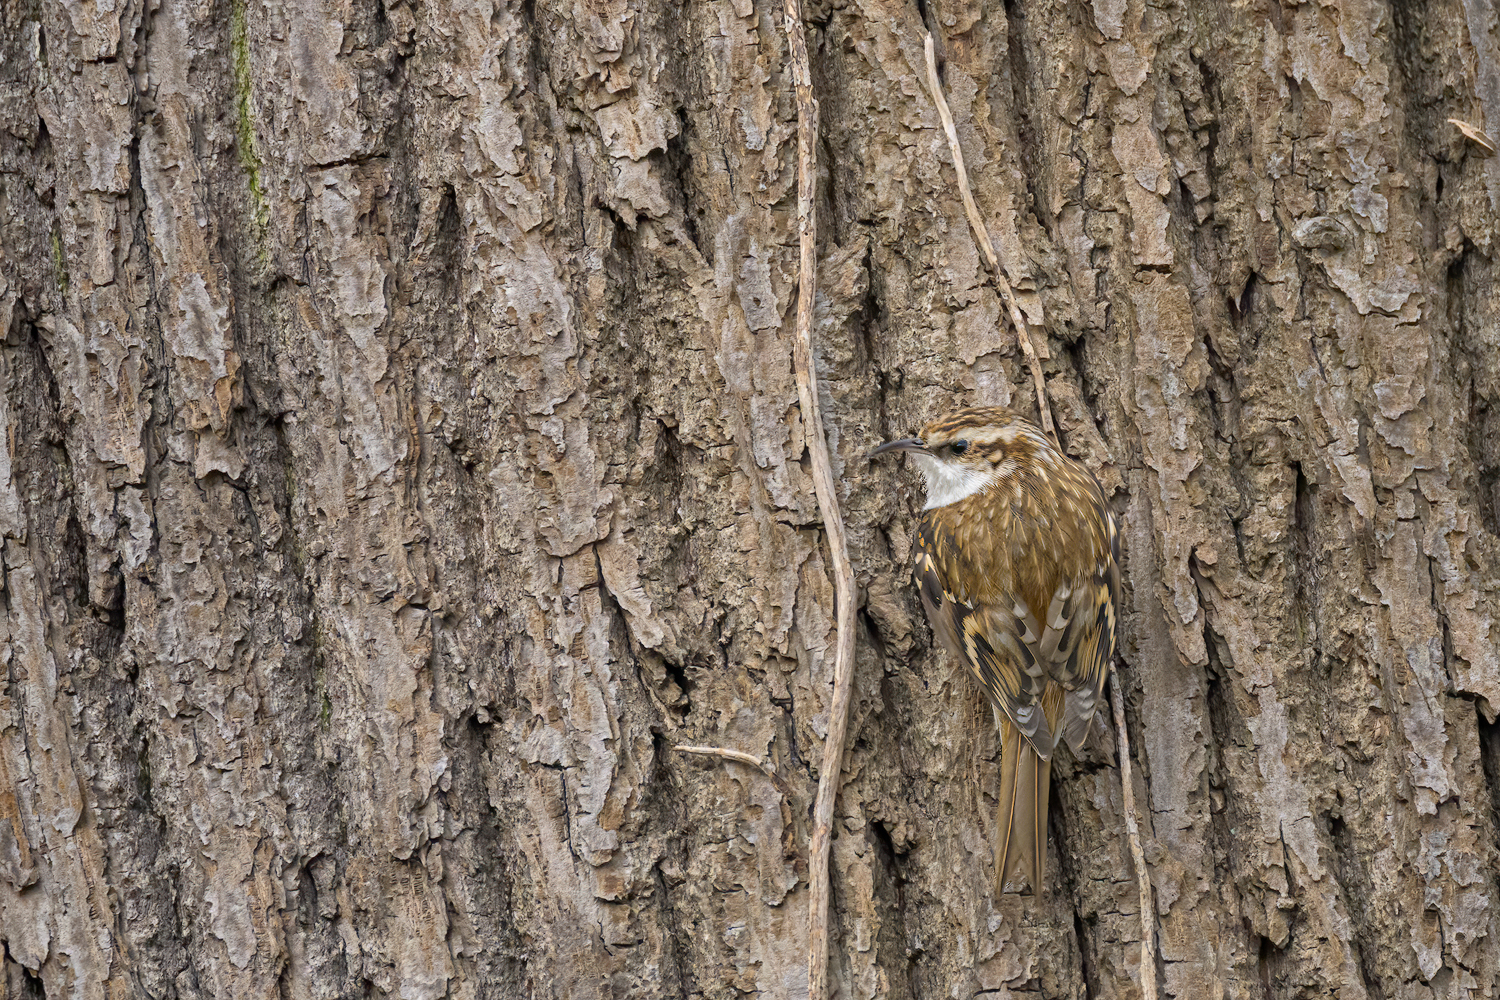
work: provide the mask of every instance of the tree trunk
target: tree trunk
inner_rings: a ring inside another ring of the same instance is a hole
[[[790,361],[796,288],[795,117],[780,7],[771,0],[284,3],[280,0],[11,1],[0,7],[0,522],[5,620],[0,653],[0,997],[798,997],[806,993],[807,825],[829,719],[834,593]],[[1124,547],[1123,680],[1166,997],[1497,997],[1500,643],[1500,164],[1446,119],[1500,123],[1500,28],[1493,5],[1471,0],[1143,4],[1143,0],[886,3],[814,3],[805,14],[820,114],[817,364],[861,600],[853,714],[835,822],[831,978],[840,997],[1139,997],[1141,921],[1111,724],[1101,717],[1086,753],[1057,760],[1046,890],[1036,898],[991,895],[998,742],[987,706],[933,643],[906,569],[918,483],[896,463],[869,465],[867,449],[959,404],[1038,404],[969,228],[924,70],[922,31],[931,29],[978,204],[1027,316],[1046,334],[1048,395],[1065,447],[1095,469],[1121,519]],[[681,742],[742,750],[773,765],[784,787],[745,764],[672,751]]]

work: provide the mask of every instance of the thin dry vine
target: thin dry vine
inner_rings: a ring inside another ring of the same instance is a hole
[[[679,744],[673,747],[673,751],[702,756],[714,756],[743,763],[761,770],[772,782],[785,799],[791,799],[791,789],[770,764],[746,752],[727,748],[708,746]]]
[[[1118,671],[1111,678],[1111,701],[1117,735],[1126,829],[1138,882],[1141,930],[1140,961],[1142,995],[1145,1000],[1156,1000],[1155,959],[1154,932],[1155,922],[1151,888],[1137,818],[1133,785],[1133,776],[1128,731],[1126,727]]]
[[[845,531],[820,413],[812,350],[811,329],[816,290],[816,221],[813,195],[816,172],[817,105],[812,93],[812,80],[799,0],[785,0],[784,21],[789,43],[789,66],[795,88],[798,123],[798,190],[799,272],[797,310],[793,355],[806,443],[811,459],[814,484],[828,539],[835,579],[837,610],[837,638],[832,695],[809,846],[809,917],[808,979],[810,1000],[824,1000],[827,989],[829,866],[833,811],[839,783],[852,687],[854,640],[854,578],[848,555]]]
[[[985,257],[997,288],[1005,304],[1034,383],[1041,423],[1045,432],[1055,440],[1057,436],[1054,427],[1039,358],[1049,356],[1044,341],[1039,351],[1032,341],[1029,327],[999,260],[995,248],[973,197],[953,118],[944,96],[936,65],[934,43],[931,34],[923,32],[928,85],[948,140],[956,171],[960,193],[975,240]]]
[[[1016,332],[1018,341],[1033,379],[1042,427],[1056,441],[1056,436],[1038,355],[1046,356],[1045,343],[1038,352],[1031,340],[1031,334],[972,194],[955,124],[943,92],[936,65],[934,41],[930,33],[924,33],[924,51],[928,84],[949,144],[955,167],[960,193],[975,240],[985,257]],[[1151,888],[1135,811],[1129,741],[1125,725],[1117,675],[1111,686],[1126,816],[1126,830],[1138,882],[1141,912],[1141,969],[1143,997],[1152,1000],[1156,997],[1154,954],[1154,920],[1151,914]]]

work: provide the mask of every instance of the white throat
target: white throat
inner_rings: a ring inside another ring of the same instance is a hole
[[[931,455],[914,451],[908,453],[925,479],[927,501],[924,509],[929,510],[955,503],[987,488],[997,477],[996,470],[991,469],[983,471],[963,466],[957,463],[944,462]]]

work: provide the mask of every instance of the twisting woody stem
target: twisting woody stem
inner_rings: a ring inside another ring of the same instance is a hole
[[[928,84],[948,141],[954,162],[960,193],[974,237],[986,259],[997,288],[1006,307],[1034,382],[1041,425],[1049,436],[1057,440],[1037,351],[1031,340],[1028,325],[998,258],[996,251],[972,194],[955,124],[944,95],[937,70],[933,39],[930,33],[924,33],[924,48]],[[1045,343],[1041,353],[1045,357]]]
[[[824,1000],[827,994],[829,867],[832,819],[839,783],[852,687],[854,640],[854,583],[842,517],[818,404],[816,375],[813,364],[811,327],[816,290],[816,225],[814,197],[816,166],[817,103],[814,99],[808,53],[799,0],[784,0],[784,21],[789,43],[790,70],[795,89],[798,124],[798,220],[800,255],[796,327],[793,342],[793,356],[806,443],[810,454],[814,485],[828,540],[835,580],[837,608],[837,638],[832,695],[809,846],[809,935],[808,968],[810,1000]]]
[[[932,36],[924,32],[924,47],[927,81],[951,150],[962,200],[976,241],[984,255],[1016,331],[1018,342],[1033,377],[1042,427],[1053,439],[1057,440],[1037,351],[1030,338],[1030,332],[972,195],[954,121],[943,93],[938,73]],[[1116,672],[1111,689],[1118,739],[1127,833],[1138,881],[1141,915],[1141,970],[1143,999],[1156,999],[1154,927],[1151,887],[1135,811],[1128,731],[1125,726],[1119,680]]]
[[[1113,713],[1117,734],[1126,828],[1138,881],[1141,933],[1140,969],[1143,1000],[1156,1000],[1154,929],[1155,915],[1150,882],[1145,860],[1135,807],[1129,737],[1125,720],[1121,687],[1118,671],[1113,671],[1110,684]]]

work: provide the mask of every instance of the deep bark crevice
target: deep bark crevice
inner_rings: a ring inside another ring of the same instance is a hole
[[[1500,850],[1500,718],[1493,722],[1486,719],[1484,712],[1476,707],[1476,724],[1478,733],[1479,753],[1489,792],[1489,800],[1487,804],[1490,842],[1495,849]]]

